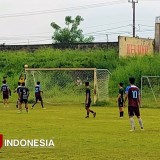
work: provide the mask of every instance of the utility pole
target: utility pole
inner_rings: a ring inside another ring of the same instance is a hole
[[[132,3],[133,13],[133,37],[135,37],[135,4],[138,3],[138,0],[128,0],[128,2]]]
[[[160,53],[160,16],[158,17],[156,17],[155,30],[155,51],[158,53]]]

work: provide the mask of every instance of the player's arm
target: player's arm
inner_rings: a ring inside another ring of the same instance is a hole
[[[124,102],[124,107],[125,105],[126,100],[127,102],[128,97],[128,93],[130,86],[128,86],[125,91]]]
[[[140,108],[141,104],[141,96],[139,92],[138,97],[138,105]]]
[[[11,91],[9,87],[7,85],[7,91],[9,96],[11,96]]]
[[[26,72],[24,72],[24,80],[26,80]]]
[[[117,103],[118,101],[121,96],[121,94],[119,92],[117,99]]]
[[[128,96],[128,89],[126,89],[124,99],[124,107],[125,105],[126,100],[127,102]]]
[[[86,104],[88,104],[89,97],[89,93],[87,93],[86,96]]]
[[[43,95],[43,91],[41,89],[40,94],[41,97]]]
[[[22,72],[20,76],[19,75],[19,80],[20,80],[22,76]]]
[[[39,88],[39,90],[41,97],[43,93],[43,89],[42,91],[40,86]]]

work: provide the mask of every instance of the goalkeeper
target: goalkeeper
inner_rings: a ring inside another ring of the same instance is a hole
[[[19,78],[19,81],[18,81],[20,84],[21,86],[23,82],[24,83],[25,83],[26,77],[26,73],[24,73],[22,72]]]

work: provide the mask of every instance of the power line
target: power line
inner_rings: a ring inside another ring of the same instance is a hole
[[[37,33],[33,33],[25,34],[16,35],[8,36],[4,36],[4,37],[1,35],[0,39],[9,38],[18,38],[21,37],[19,38],[26,37],[37,37],[35,38],[39,37],[43,38],[48,36],[52,36],[53,33],[49,32],[41,32]],[[110,25],[119,23],[124,22],[131,22],[129,21],[120,21],[118,22],[112,23],[104,24],[93,26],[84,27],[86,28],[84,29],[91,28],[102,26]],[[154,26],[139,24],[138,25],[138,26],[142,26],[154,28]],[[115,29],[116,28],[110,28],[105,30],[99,30],[101,31],[105,31],[113,29]],[[86,33],[85,35],[89,34],[90,33]],[[128,26],[132,26],[130,25],[125,25]],[[138,20],[136,21],[140,21],[142,20]],[[117,27],[116,30],[118,28],[120,27]],[[41,35],[46,34],[43,36]],[[49,35],[46,35],[47,34]]]
[[[137,25],[148,27],[154,28],[155,26],[143,25],[144,24],[139,24]]]
[[[121,26],[113,28],[111,28],[103,30],[94,31],[94,32],[85,33],[85,35],[97,33],[106,31],[111,30],[122,28],[129,26],[132,26],[130,25],[124,25],[126,26]]]
[[[86,28],[92,28],[106,26],[106,25],[109,26],[107,25],[119,24],[125,22],[131,22],[131,20],[124,20],[126,21],[121,21],[110,23],[102,24],[93,26],[85,27]]]
[[[118,4],[126,2],[126,0],[117,0],[115,1],[104,3],[93,4],[89,5],[90,4],[83,6],[78,6],[66,8],[59,9],[49,10],[44,10],[32,12],[18,13],[12,14],[8,14],[0,15],[0,18],[9,18],[14,17],[29,16],[35,15],[46,14],[56,13],[63,12],[68,12],[76,10],[88,9],[92,8],[103,7],[111,5]]]

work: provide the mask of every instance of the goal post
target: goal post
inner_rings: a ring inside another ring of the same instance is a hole
[[[160,76],[141,76],[141,89],[142,105],[144,107],[159,107],[158,105],[160,102]]]
[[[34,95],[34,87],[37,81],[40,81],[43,92],[43,97],[45,102],[50,103],[80,103],[84,103],[85,93],[85,87],[84,85],[86,81],[90,82],[90,86],[92,99],[92,103],[95,104],[99,101],[106,101],[106,103],[109,99],[108,92],[108,86],[110,73],[107,69],[85,68],[29,68],[25,67],[26,77],[26,85],[29,89],[31,94],[30,98],[33,99]]]

